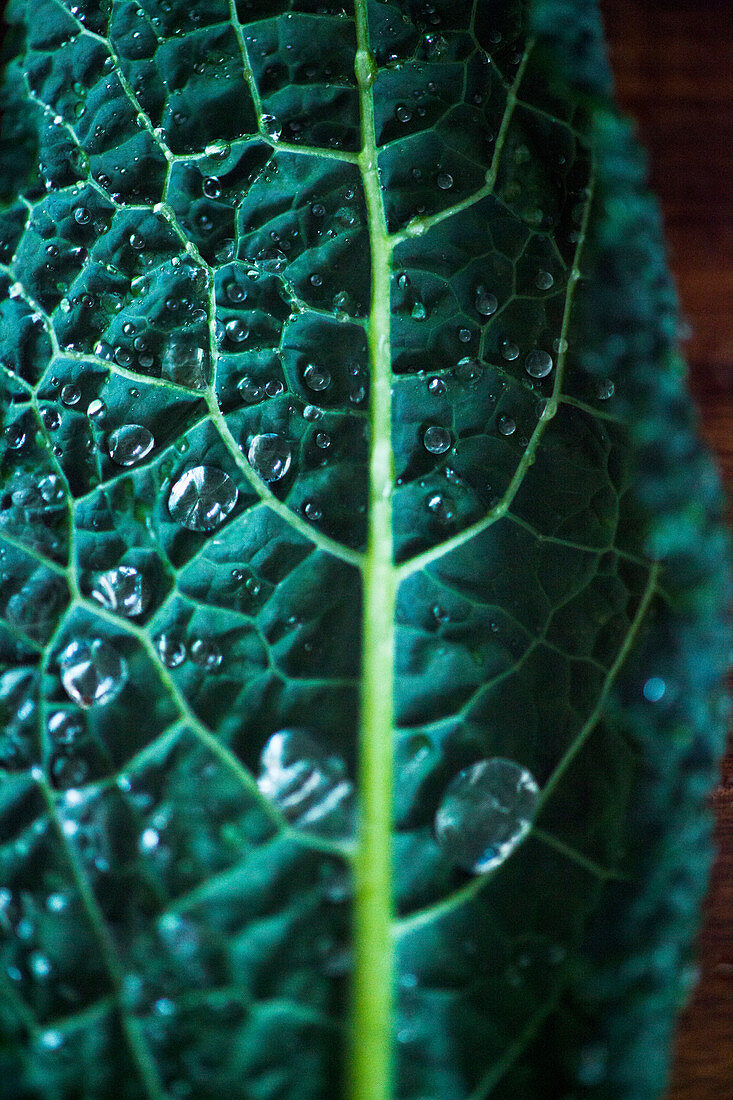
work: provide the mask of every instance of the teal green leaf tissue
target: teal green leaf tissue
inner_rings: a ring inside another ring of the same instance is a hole
[[[656,1100],[666,1088],[675,1018],[693,982],[694,942],[712,851],[708,797],[724,742],[728,551],[718,479],[690,406],[659,216],[630,124],[617,113],[594,0],[12,0],[5,9],[0,249],[0,1097],[31,1100]]]

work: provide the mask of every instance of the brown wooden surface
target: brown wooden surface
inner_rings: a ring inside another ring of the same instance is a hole
[[[700,407],[704,432],[719,457],[730,495],[733,500],[733,0],[602,0],[619,96],[623,107],[637,119],[641,136],[650,153],[652,183],[663,204],[672,263],[684,313],[693,331],[686,347],[693,391]],[[700,945],[700,983],[680,1026],[670,1100],[733,1100],[733,750],[726,757],[721,782],[714,795],[719,853],[707,905]]]

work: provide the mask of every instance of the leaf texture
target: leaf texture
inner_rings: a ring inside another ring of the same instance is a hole
[[[691,944],[710,857],[710,818],[703,806],[725,735],[724,661],[727,550],[717,476],[698,438],[676,346],[676,310],[655,207],[630,127],[616,114],[593,0],[432,1],[184,0],[10,0],[0,183],[0,364],[3,392],[0,517],[0,1095],[14,1099],[234,1097],[244,1100],[642,1100],[664,1089],[673,1019],[689,984]],[[460,770],[493,757],[512,760],[535,777],[540,801],[527,836],[485,873],[469,873],[435,831],[436,811]]]

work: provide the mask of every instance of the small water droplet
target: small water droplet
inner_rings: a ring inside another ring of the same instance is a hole
[[[466,870],[477,874],[484,873],[504,861],[528,833],[539,801],[539,788],[530,772],[513,761],[500,758],[490,758],[476,763],[458,773],[446,788],[435,818],[435,833],[437,841],[452,860]]]
[[[110,642],[99,638],[87,638],[71,642],[62,652],[59,659],[62,683],[69,697],[80,706],[88,708],[95,704],[106,705],[120,692],[127,678],[127,663]]]
[[[328,449],[331,445],[331,437],[325,431],[318,431],[315,436],[315,442],[317,447],[322,450]]]
[[[307,732],[299,729],[284,729],[272,735],[265,745],[260,758],[260,774],[257,781],[260,791],[277,806],[288,821],[300,828],[345,831],[350,825],[353,791],[353,786],[347,775],[344,763],[338,756],[326,754]]]
[[[83,733],[83,726],[80,718],[76,713],[63,711],[56,711],[49,716],[47,727],[50,737],[56,744],[67,745],[71,744]]]
[[[85,225],[89,223],[91,219],[91,212],[84,206],[75,207],[74,214],[74,220],[81,225]]]
[[[395,109],[395,117],[399,122],[406,123],[412,119],[412,110],[407,106],[403,104],[398,104]]]
[[[292,455],[290,447],[286,440],[274,433],[262,433],[254,436],[248,448],[247,457],[250,464],[257,474],[266,482],[273,482],[279,480],[285,476],[290,468]]]
[[[226,322],[225,327],[226,334],[229,340],[236,345],[244,342],[247,338],[249,334],[249,327],[243,319],[239,318],[235,318]]]
[[[216,467],[200,465],[185,471],[172,487],[168,501],[168,510],[173,521],[193,531],[208,532],[219,526],[235,506],[239,494],[231,477]]]
[[[519,354],[519,349],[516,344],[515,344],[510,341],[503,341],[501,348],[501,354],[505,360],[512,361],[518,358]]]
[[[498,307],[498,300],[496,296],[488,291],[485,287],[480,285],[476,290],[475,305],[477,312],[483,316],[490,316],[495,313]]]
[[[643,687],[643,696],[649,702],[655,703],[660,701],[666,693],[667,687],[665,681],[661,678],[657,676],[653,676],[646,681]]]
[[[141,851],[145,853],[155,850],[160,842],[160,837],[158,832],[153,827],[145,828],[140,837],[139,846]]]
[[[91,401],[87,408],[87,416],[92,419],[102,419],[106,413],[106,405],[101,399],[97,398]]]
[[[187,654],[186,646],[183,640],[173,633],[162,633],[156,640],[156,647],[160,658],[164,665],[170,669],[179,667],[185,661]]]
[[[599,379],[596,383],[596,395],[599,400],[608,400],[615,394],[615,387],[614,382],[609,379]]]
[[[451,434],[445,427],[434,425],[427,428],[423,436],[423,442],[427,451],[436,455],[443,454],[451,447]]]
[[[303,378],[306,385],[312,390],[316,392],[321,392],[327,389],[331,383],[331,375],[329,370],[325,367],[310,363],[305,368],[303,372]]]
[[[54,431],[60,427],[61,421],[60,415],[56,409],[45,407],[41,411],[41,418],[43,423],[47,430]]]
[[[313,501],[306,501],[303,506],[303,512],[306,518],[311,522],[317,523],[322,517],[322,511],[318,505]]]
[[[420,301],[416,301],[411,310],[411,317],[417,321],[424,321],[427,316],[427,311],[424,303]]]
[[[123,564],[116,568],[96,575],[91,593],[92,598],[96,600],[104,607],[113,612],[117,612],[131,618],[141,615],[147,603],[149,594],[146,590],[142,573],[135,567]]]
[[[132,248],[137,251],[142,251],[145,247],[146,242],[144,236],[137,232],[132,232],[129,237],[129,243]]]
[[[67,407],[73,407],[81,400],[81,391],[78,385],[72,384],[65,384],[60,391],[60,398],[62,403]]]
[[[213,200],[219,198],[221,195],[221,184],[219,178],[215,176],[210,176],[203,179],[202,190],[204,196]]]
[[[4,431],[4,437],[7,445],[10,449],[17,450],[22,447],[26,440],[26,433],[20,423],[16,422],[7,426]]]
[[[428,510],[437,520],[440,524],[448,524],[455,518],[455,505],[451,495],[440,493],[434,493],[427,497],[426,503]]]
[[[278,119],[272,114],[265,113],[261,117],[261,124],[263,132],[269,137],[271,141],[278,141],[282,133],[282,125]]]
[[[539,270],[535,279],[535,284],[538,289],[542,291],[548,290],[554,285],[554,278],[551,272],[544,270]]]
[[[263,394],[263,390],[262,386],[252,379],[249,375],[244,375],[237,384],[237,389],[244,402],[251,405],[261,400]]]
[[[504,415],[498,419],[498,431],[504,436],[510,436],[516,431],[516,424],[512,417]]]
[[[200,638],[196,638],[191,642],[190,653],[191,659],[195,664],[208,670],[212,670],[218,667],[222,662],[222,654],[216,643],[208,639]]]
[[[438,175],[436,180],[438,187],[442,190],[448,190],[452,188],[454,181],[452,175],[446,171],[441,171]]]
[[[110,457],[117,465],[126,466],[132,466],[148,455],[154,446],[154,438],[151,432],[143,426],[136,424],[129,424],[121,427],[112,432],[108,439],[108,452]]]
[[[528,374],[535,378],[544,378],[552,371],[553,365],[553,361],[550,355],[545,351],[541,349],[535,349],[528,354],[525,360],[525,368]]]

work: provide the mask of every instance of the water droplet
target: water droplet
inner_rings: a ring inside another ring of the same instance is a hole
[[[234,281],[232,281],[227,284],[225,293],[228,300],[233,303],[239,303],[245,300],[247,296],[247,291],[242,285]]]
[[[7,446],[11,449],[17,450],[22,447],[26,439],[26,433],[21,424],[16,422],[7,426],[4,431],[4,435]]]
[[[148,455],[154,446],[154,438],[151,432],[143,426],[136,424],[129,424],[121,427],[112,432],[108,439],[108,450],[110,458],[117,464],[123,466],[132,466]]]
[[[411,280],[406,272],[401,272],[398,276],[397,280],[398,286],[402,289],[408,288],[411,284]]]
[[[172,487],[168,501],[168,510],[173,521],[193,531],[208,532],[219,526],[235,506],[239,494],[231,477],[216,467],[200,465],[185,471]]]
[[[47,1050],[57,1050],[64,1044],[64,1036],[60,1031],[53,1029],[45,1029],[40,1036],[40,1045]]]
[[[325,753],[305,731],[297,729],[284,729],[272,735],[264,747],[260,759],[261,770],[257,781],[260,791],[277,806],[288,821],[299,827],[344,831],[349,827],[353,787],[347,776],[344,762],[337,756]]]
[[[106,404],[100,399],[98,398],[91,401],[87,408],[87,416],[93,419],[102,419],[106,413]]]
[[[243,319],[239,318],[234,318],[225,323],[225,328],[226,334],[229,340],[235,344],[243,343],[247,338],[249,334],[249,327]]]
[[[131,565],[121,565],[116,568],[96,575],[90,596],[107,609],[124,615],[130,618],[138,616],[144,611],[149,595],[145,589],[143,574]]]
[[[317,447],[322,450],[328,449],[331,445],[331,438],[325,431],[318,431],[315,436],[315,442]]]
[[[321,392],[327,389],[331,383],[331,375],[329,370],[325,367],[310,363],[305,368],[303,374],[303,378],[306,385],[312,390],[316,392]]]
[[[244,375],[237,384],[237,389],[244,402],[251,405],[261,400],[263,392],[262,386],[253,380],[249,375]]]
[[[434,493],[427,498],[426,503],[428,509],[433,516],[442,524],[448,524],[455,518],[455,505],[453,499],[448,494]]]
[[[56,744],[67,745],[72,744],[83,732],[83,726],[80,718],[76,713],[63,711],[56,711],[49,716],[47,728],[51,738]]]
[[[163,351],[161,359],[161,367],[163,377],[177,384],[197,389],[202,389],[206,386],[209,361],[208,351],[189,338],[181,337],[175,337],[168,342]]]
[[[653,703],[659,702],[665,694],[667,689],[665,681],[661,677],[653,676],[646,681],[643,687],[643,695],[646,700]]]
[[[156,639],[156,646],[160,659],[166,667],[172,669],[180,666],[185,661],[187,653],[186,646],[182,639],[171,633],[163,633]]]
[[[90,211],[84,206],[75,207],[74,214],[74,220],[81,225],[85,225],[89,223],[91,219]]]
[[[282,133],[282,125],[278,119],[272,114],[265,113],[261,117],[261,124],[263,132],[269,137],[271,141],[278,141]]]
[[[309,282],[312,286],[316,287],[320,287],[323,281],[322,276],[318,273],[314,273],[309,276]]]
[[[526,356],[525,363],[525,368],[528,374],[535,378],[544,378],[552,371],[553,365],[553,361],[550,355],[546,351],[539,349],[535,349]]]
[[[204,151],[206,156],[214,159],[223,160],[230,154],[230,145],[226,141],[218,140],[206,145]]]
[[[438,455],[446,452],[451,447],[451,434],[445,427],[434,425],[427,428],[423,436],[423,442],[426,450],[432,454]]]
[[[218,667],[222,662],[222,655],[217,645],[213,641],[202,638],[197,638],[192,641],[190,649],[190,655],[191,659],[195,664],[208,670],[212,670]]]
[[[139,846],[140,850],[145,853],[153,851],[158,845],[160,841],[160,835],[153,827],[145,828],[140,837]]]
[[[254,436],[248,448],[247,457],[250,464],[257,474],[266,482],[272,482],[282,479],[287,473],[291,464],[291,450],[286,440],[274,433],[262,433]]]
[[[120,692],[127,678],[127,665],[125,660],[109,642],[99,638],[87,638],[71,642],[62,652],[59,659],[62,683],[69,697],[80,706],[87,708],[95,704],[106,705]]]
[[[495,313],[498,307],[498,301],[495,295],[491,293],[483,286],[479,286],[476,291],[475,306],[477,312],[483,316],[490,316]]]
[[[62,403],[67,407],[73,407],[81,400],[81,391],[78,385],[72,384],[65,384],[60,391],[60,398]]]
[[[143,235],[137,232],[132,232],[129,237],[129,243],[132,248],[137,251],[142,251],[145,247],[145,239]]]
[[[445,382],[441,378],[434,377],[428,381],[428,389],[431,394],[438,396],[445,394],[446,390]]]
[[[539,270],[535,279],[535,284],[538,289],[542,291],[548,290],[554,285],[554,278],[551,272],[543,270]]]
[[[322,517],[322,511],[318,505],[313,501],[306,501],[303,506],[303,512],[306,518],[311,522],[317,523]]]
[[[503,862],[529,832],[539,798],[539,789],[531,773],[513,761],[500,758],[479,761],[458,773],[445,790],[435,818],[435,838],[453,861],[468,871],[478,874],[486,872]]]
[[[43,980],[51,976],[52,966],[48,957],[39,951],[32,951],[28,960],[28,966],[31,973],[36,980]]]
[[[458,338],[460,342],[465,343],[470,342],[472,334],[470,329],[466,328],[460,328],[458,331]]]
[[[411,312],[411,317],[417,321],[422,321],[426,319],[427,315],[427,311],[424,303],[420,301],[416,301],[413,306]]]
[[[501,351],[503,358],[509,361],[512,361],[518,358],[519,354],[519,348],[513,343],[509,341],[504,341],[502,344]]]
[[[453,178],[451,174],[446,171],[443,171],[438,174],[436,182],[438,186],[441,190],[449,190],[453,185]]]
[[[203,178],[202,189],[204,196],[213,200],[219,198],[221,194],[221,184],[219,178],[215,176]]]
[[[395,109],[395,116],[397,120],[403,123],[409,122],[412,118],[412,110],[407,106],[403,104],[398,104]]]
[[[498,429],[501,434],[505,436],[510,436],[516,431],[516,424],[512,417],[504,415],[498,419]]]
[[[614,382],[609,379],[599,379],[596,383],[596,395],[599,400],[608,400],[615,394],[615,387]]]
[[[57,410],[45,406],[41,411],[41,418],[44,425],[49,431],[54,431],[58,429],[61,423],[61,417]]]

